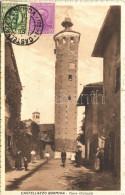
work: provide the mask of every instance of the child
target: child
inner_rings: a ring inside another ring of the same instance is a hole
[[[28,163],[28,161],[26,157],[24,157],[24,163],[25,171],[27,171]]]
[[[47,163],[48,163],[48,161],[50,157],[50,156],[49,152],[46,152],[45,155]]]

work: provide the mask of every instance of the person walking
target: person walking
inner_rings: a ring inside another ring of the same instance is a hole
[[[34,163],[34,158],[36,153],[34,149],[31,151],[31,162]]]
[[[74,164],[75,160],[76,153],[73,151],[71,155],[71,163]]]
[[[77,152],[76,150],[75,162],[76,160],[76,167],[80,167],[82,162],[81,152],[82,154],[82,152],[79,148]]]
[[[45,153],[46,160],[48,164],[48,161],[50,157],[50,155],[48,151]]]
[[[64,149],[63,150],[61,153],[62,164],[64,168],[65,167],[66,157],[66,153]]]
[[[28,163],[28,161],[26,157],[24,157],[24,163],[25,171],[27,171]]]

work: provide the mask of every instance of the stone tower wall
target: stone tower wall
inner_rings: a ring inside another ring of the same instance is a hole
[[[77,33],[75,33],[69,32],[68,34],[64,33],[57,36],[55,40],[56,46],[56,67],[55,92],[55,96],[56,100],[55,105],[55,150],[58,152],[62,151],[63,147],[67,152],[75,151],[76,149],[77,126],[77,108],[76,104],[77,100],[77,80],[78,58],[78,49],[79,37]],[[68,75],[72,75],[72,78],[68,78],[71,77]]]

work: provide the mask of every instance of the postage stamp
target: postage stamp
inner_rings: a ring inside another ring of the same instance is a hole
[[[52,34],[54,33],[55,17],[55,3],[30,3],[30,5],[34,7],[38,10],[41,15],[43,19],[44,26],[42,34]],[[31,26],[31,30],[32,32],[32,28]],[[32,23],[31,24],[32,26]]]
[[[17,5],[13,7],[12,7],[8,10],[4,16],[3,23],[3,30],[5,34],[6,37],[13,43],[19,45],[28,45],[33,43],[37,40],[38,40],[43,30],[43,21],[42,17],[38,11],[33,7],[26,5]]]
[[[116,2],[82,1],[54,1],[47,0],[43,1],[16,1],[16,4],[8,0],[1,3],[1,14],[3,32],[0,35],[0,49],[1,103],[1,133],[1,190],[1,195],[101,195],[125,195],[125,149],[125,126],[123,122],[125,118],[124,112],[123,98],[125,98],[125,78],[124,68],[125,60],[124,56],[125,52],[125,4],[121,1]]]
[[[12,7],[16,6],[18,4],[14,3],[2,3],[1,6],[1,19],[3,22],[3,19],[7,11]]]

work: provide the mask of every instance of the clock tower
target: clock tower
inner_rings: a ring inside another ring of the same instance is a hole
[[[58,33],[54,36],[55,46],[56,61],[55,66],[55,158],[60,158],[61,151],[64,149],[67,153],[67,157],[68,156],[72,153],[71,152],[76,150],[77,127],[77,87],[78,79],[77,75],[78,69],[78,47],[80,39],[80,33],[72,30],[71,28],[73,25],[70,18],[66,17],[64,21],[63,20],[62,25],[65,29]]]

